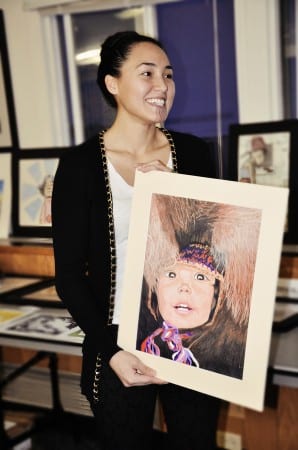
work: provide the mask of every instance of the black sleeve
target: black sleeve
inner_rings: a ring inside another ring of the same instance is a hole
[[[104,316],[99,305],[99,300],[92,288],[88,274],[89,228],[91,202],[90,169],[90,163],[76,155],[77,150],[71,150],[60,160],[55,177],[52,199],[52,224],[55,265],[55,275],[57,292],[65,306],[98,352],[104,352],[107,360],[119,349],[116,345],[116,338],[115,327],[106,325]]]

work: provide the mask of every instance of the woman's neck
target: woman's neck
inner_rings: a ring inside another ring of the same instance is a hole
[[[170,155],[170,145],[166,136],[154,125],[145,127],[135,126],[133,128],[128,128],[115,124],[105,132],[104,141],[107,158],[117,171],[128,184],[132,186],[134,183],[135,171],[138,164],[145,164],[154,161],[158,161],[167,166]]]
[[[165,141],[165,137],[154,124],[145,126],[134,123],[133,126],[128,126],[127,124],[117,123],[117,120],[107,131],[105,134],[105,144],[107,150],[122,151],[131,154],[131,156],[138,159],[147,153],[164,145]]]

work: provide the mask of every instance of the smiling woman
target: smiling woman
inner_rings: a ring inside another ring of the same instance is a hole
[[[81,382],[82,393],[89,399],[104,450],[146,450],[152,449],[153,421],[155,403],[158,395],[162,398],[168,430],[169,445],[173,450],[183,448],[195,450],[199,444],[205,450],[214,450],[216,446],[216,432],[220,403],[218,399],[174,385],[168,384],[156,377],[156,371],[145,364],[135,355],[119,347],[117,343],[128,236],[130,211],[136,170],[144,172],[157,171],[169,172],[178,171],[192,175],[215,177],[216,171],[209,147],[203,140],[192,135],[167,130],[159,123],[165,121],[172,106],[175,94],[173,72],[168,55],[160,42],[151,37],[130,30],[112,34],[103,42],[97,80],[104,98],[115,110],[115,119],[110,126],[61,158],[55,177],[52,201],[52,222],[57,292],[85,335],[83,347],[83,362]],[[212,276],[200,267],[200,274],[195,281],[198,285],[202,283],[211,292],[214,288],[200,279],[204,275],[211,280]],[[177,310],[180,314],[195,307],[193,303],[180,300]],[[194,423],[186,425],[182,406],[186,404]],[[198,414],[202,426],[199,431],[197,426]],[[210,295],[206,301],[206,310],[211,300]],[[199,320],[205,320],[206,312]]]

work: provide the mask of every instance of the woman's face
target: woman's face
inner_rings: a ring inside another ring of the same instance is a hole
[[[167,323],[178,328],[193,328],[201,325],[208,321],[211,310],[214,293],[214,287],[215,281],[214,277],[205,274],[196,267],[187,264],[177,263],[165,270],[159,279],[157,290],[157,297],[159,310],[162,317]]]
[[[173,78],[173,71],[166,53],[156,45],[146,42],[142,42],[134,45],[121,68],[121,74],[119,78],[112,77],[112,93],[114,93],[118,106],[118,113],[124,113],[128,115],[141,123],[157,123],[165,121],[172,106],[175,93],[175,84]]]

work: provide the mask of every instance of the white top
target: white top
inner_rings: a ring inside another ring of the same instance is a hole
[[[113,165],[108,161],[109,180],[113,199],[113,210],[115,235],[116,255],[116,288],[113,319],[113,324],[119,324],[120,308],[120,301],[122,290],[123,279],[126,254],[128,237],[130,215],[131,209],[133,186],[130,186],[115,169]]]
[[[131,209],[133,190],[133,186],[130,186],[116,170],[108,159],[108,164],[109,180],[112,193],[113,203],[114,228],[115,232],[116,258],[116,288],[113,319],[113,324],[119,324],[120,318],[120,310],[122,290],[125,265],[127,247],[129,227]],[[168,163],[168,167],[172,168],[173,165],[171,153]]]

